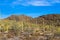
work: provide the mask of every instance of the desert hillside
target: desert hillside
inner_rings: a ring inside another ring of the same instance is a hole
[[[45,15],[34,18],[24,15],[11,15],[10,17],[0,20],[0,40],[60,40],[60,14],[48,14],[50,15]]]
[[[35,23],[39,24],[43,24],[50,25],[60,26],[60,14],[52,14],[48,15],[45,15],[34,18],[24,15],[12,15],[9,17],[5,19],[11,20],[20,21],[22,21],[32,23],[37,24]]]

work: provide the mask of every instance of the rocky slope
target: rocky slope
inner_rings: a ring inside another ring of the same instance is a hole
[[[60,26],[60,14],[48,14],[50,15],[45,15],[34,18],[28,16],[22,15],[13,15],[5,19],[12,20],[21,21],[28,22],[36,24],[42,24],[53,25]]]

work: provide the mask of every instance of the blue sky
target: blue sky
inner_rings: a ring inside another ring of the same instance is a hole
[[[5,18],[12,15],[23,15],[21,14],[27,15],[32,17],[36,17],[41,15],[52,14],[60,14],[60,0],[0,0],[0,18]]]

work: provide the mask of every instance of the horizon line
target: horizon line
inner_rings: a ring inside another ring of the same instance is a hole
[[[60,15],[60,14],[47,14],[39,15],[35,17],[24,14],[13,14],[9,16],[4,18],[4,17],[1,16],[0,19],[4,19],[9,17],[13,15],[16,16],[22,16],[20,15],[24,16],[27,16],[33,18],[39,17],[40,16],[51,15]]]

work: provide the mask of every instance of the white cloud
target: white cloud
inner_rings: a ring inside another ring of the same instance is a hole
[[[60,0],[54,0],[55,3],[60,3]]]
[[[51,4],[49,2],[45,1],[32,1],[34,2],[30,2],[29,4],[35,6],[50,6]]]
[[[51,3],[53,4],[60,3],[60,0],[52,0]]]
[[[29,6],[51,6],[56,3],[60,3],[60,0],[49,0],[51,1],[47,0],[15,0],[17,1],[13,1],[12,4],[12,5],[16,5],[14,6],[18,5]]]
[[[8,5],[15,6],[19,5],[28,6],[51,6],[56,3],[60,3],[60,0],[14,0],[16,1],[12,0],[11,3],[9,0],[5,0],[1,2],[0,0],[0,5]]]
[[[22,0],[18,0],[11,3],[14,5],[19,5],[28,6],[32,6],[30,5],[35,6],[50,6],[50,3],[48,1],[40,0],[32,0],[28,1],[28,0],[23,1],[25,0],[20,1]]]

